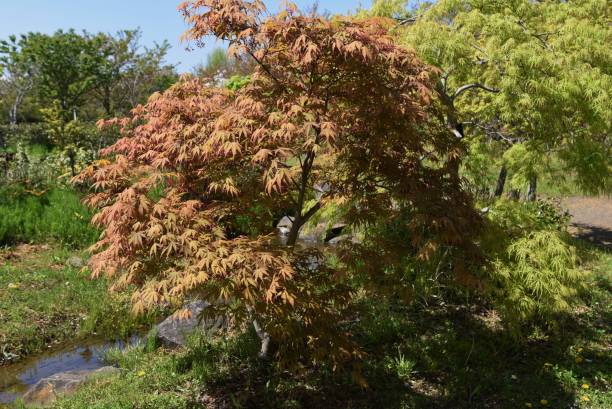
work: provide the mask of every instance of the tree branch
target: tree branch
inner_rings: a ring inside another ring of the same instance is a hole
[[[320,200],[313,206],[302,216],[302,220],[303,224],[307,223],[310,218],[318,211],[322,208],[323,204],[321,200]]]
[[[246,48],[247,52],[262,69],[267,73],[269,77],[281,87],[284,88],[284,86],[282,82],[272,73],[270,68],[262,61],[256,57],[254,53],[250,49]]]
[[[452,98],[454,100],[466,91],[477,88],[477,89],[481,89],[492,93],[498,93],[501,91],[498,89],[492,88],[487,86],[480,83],[471,83],[473,84],[468,84],[460,87],[456,90]]]

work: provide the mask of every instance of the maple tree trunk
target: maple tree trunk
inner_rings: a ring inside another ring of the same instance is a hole
[[[302,172],[298,195],[297,206],[291,229],[288,236],[287,243],[288,246],[294,246],[296,243],[299,236],[299,232],[302,226],[322,207],[320,202],[307,211],[306,214],[303,214],[304,207],[310,174],[313,166],[316,155],[314,152],[309,152],[304,161],[302,168]],[[317,144],[319,141],[319,135],[317,135],[316,142]]]
[[[287,246],[293,246],[296,244],[297,240],[299,237],[299,232],[301,227],[302,219],[301,214],[301,210],[296,211],[296,216],[293,221],[292,226],[288,235],[287,242],[286,241]]]
[[[503,193],[507,176],[507,169],[505,163],[501,168],[498,177],[496,188],[494,192],[494,196],[497,198],[501,197]]]
[[[265,331],[254,316],[254,308],[247,305],[247,309],[252,317],[252,323],[257,335],[260,339],[261,343],[261,348],[258,356],[262,359],[267,359],[269,355],[270,346],[271,338],[270,334]]]
[[[533,174],[530,178],[528,187],[527,200],[531,202],[535,201],[537,197],[536,193],[537,187],[537,176]]]
[[[261,341],[261,348],[259,353],[259,357],[263,359],[268,358],[270,346],[271,338],[269,334],[263,330],[263,329],[259,324],[257,320],[253,320],[253,325],[257,334]]]

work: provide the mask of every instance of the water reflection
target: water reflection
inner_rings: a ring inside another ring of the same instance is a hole
[[[124,348],[126,344],[135,344],[139,338],[134,337],[127,342],[122,341],[110,342],[97,338],[93,338],[63,345],[52,349],[43,354],[29,358],[21,362],[0,368],[0,406],[12,403],[26,392],[28,388],[42,379],[62,372],[73,371],[96,370],[106,365],[103,361],[105,352],[112,347]]]

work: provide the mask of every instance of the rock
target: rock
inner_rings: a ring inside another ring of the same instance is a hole
[[[341,236],[343,231],[348,226],[344,223],[335,223],[326,233],[325,239],[324,241],[328,243],[329,243],[334,239]]]
[[[219,316],[215,319],[202,319],[200,323],[199,317],[203,310],[211,304],[201,301],[195,301],[184,307],[191,312],[191,318],[182,320],[171,316],[167,318],[162,322],[156,326],[157,338],[163,345],[169,348],[177,348],[185,345],[188,337],[196,331],[217,331],[228,326],[226,317]]]
[[[320,243],[325,242],[325,243],[337,244],[337,242],[331,243],[331,240],[341,235],[344,230],[347,226],[347,224],[342,222],[334,224],[331,228],[328,228],[329,224],[327,221],[323,220],[313,227],[308,225],[302,227],[299,233],[298,240],[307,243]],[[277,226],[281,239],[289,234],[293,225],[292,217],[286,216],[279,221]]]
[[[317,201],[321,200],[324,194],[328,193],[330,190],[330,185],[328,184],[316,184],[314,185],[315,197]]]
[[[292,227],[293,223],[292,219],[288,216],[286,216],[281,219],[277,225],[277,229],[278,229],[280,234],[283,235],[288,235]]]
[[[303,227],[300,231],[299,236],[299,240],[306,242],[313,243],[317,243],[322,242],[326,232],[327,227],[327,223],[322,222],[317,224],[314,228],[310,227]]]
[[[350,235],[346,234],[336,237],[335,237],[327,242],[328,244],[332,245],[336,245],[342,243],[342,242],[353,241],[353,237]]]
[[[59,373],[42,379],[35,384],[23,395],[24,404],[42,407],[50,406],[60,396],[68,396],[75,393],[78,387],[93,377],[100,376],[107,376],[121,371],[114,367],[104,367],[97,370],[85,371],[72,371]]]
[[[73,268],[78,269],[84,268],[85,264],[84,260],[80,257],[76,256],[72,256],[66,261],[66,265]]]

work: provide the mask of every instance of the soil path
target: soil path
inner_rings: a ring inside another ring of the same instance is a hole
[[[569,211],[572,216],[572,223],[571,232],[578,237],[612,250],[612,197],[571,197],[562,200],[562,206]]]

